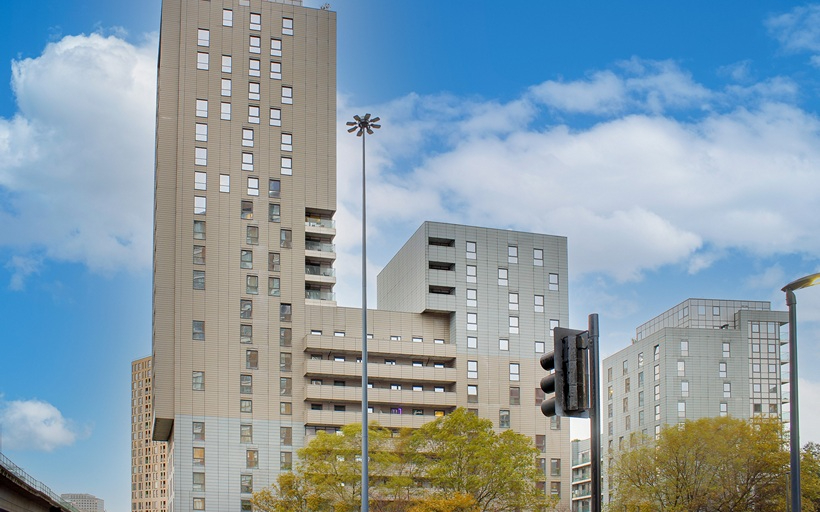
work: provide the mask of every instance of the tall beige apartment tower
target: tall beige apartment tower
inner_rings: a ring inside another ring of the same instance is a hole
[[[368,337],[369,418],[391,429],[418,427],[463,405],[492,420],[498,430],[511,428],[530,436],[539,448],[544,477],[538,485],[569,502],[569,425],[540,416],[538,357],[551,342],[551,328],[568,322],[566,240],[561,237],[425,222],[379,277],[379,309],[369,312],[367,332],[362,333],[360,309],[336,307],[334,285],[336,185],[335,12],[304,8],[299,0],[163,0],[160,47],[156,154],[153,325],[153,439],[168,444],[168,510],[250,510],[251,495],[294,467],[296,452],[320,431],[331,432],[361,419],[361,337]]]
[[[167,491],[166,478],[168,471],[166,451],[166,443],[154,441],[152,437],[152,357],[145,357],[131,362],[132,387],[131,404],[131,454],[132,464],[131,487],[131,509],[135,512],[167,512]]]

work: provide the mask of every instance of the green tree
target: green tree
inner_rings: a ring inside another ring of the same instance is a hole
[[[551,504],[544,492],[536,489],[534,482],[542,478],[535,457],[537,452],[529,438],[508,429],[497,435],[490,421],[460,408],[451,414],[426,424],[412,433],[411,450],[414,461],[424,478],[444,496],[460,494],[471,496],[475,501],[476,509],[482,512],[497,512],[519,510],[538,510]]]
[[[802,499],[801,503],[804,512],[815,512],[820,511],[820,445],[811,441],[805,445],[802,451],[801,462],[801,485]]]
[[[700,419],[664,429],[656,441],[648,442],[619,454],[610,470],[613,492],[612,510],[672,512],[771,512],[784,510],[788,453],[784,450],[782,426],[779,421],[764,419],[748,421],[726,417]]]

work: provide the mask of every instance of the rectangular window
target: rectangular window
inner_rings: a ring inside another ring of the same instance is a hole
[[[281,293],[280,288],[280,277],[268,277],[268,296],[274,296],[278,297]]]
[[[203,166],[207,165],[207,148],[196,147],[195,150],[195,159],[194,163],[199,166]]]
[[[200,320],[192,320],[192,340],[205,341],[205,325],[204,321]]]
[[[546,345],[547,344],[543,341],[535,341],[534,343],[535,353],[545,353]]]
[[[232,73],[232,57],[228,55],[221,55],[221,71],[224,73]]]
[[[249,76],[256,77],[261,76],[261,63],[259,59],[255,59],[251,58],[248,64],[248,72]]]
[[[292,151],[293,138],[292,134],[288,133],[281,133],[281,142],[280,149],[283,151]]]
[[[510,411],[502,409],[499,412],[499,428],[510,428]]]
[[[508,262],[511,263],[517,263],[518,261],[518,246],[514,246],[510,245],[512,246],[508,246]]]
[[[499,339],[499,350],[504,351],[508,351],[509,349],[509,340],[507,339]]]
[[[507,286],[508,284],[508,269],[504,268],[498,268],[498,285],[501,286]]]
[[[466,265],[466,283],[477,283],[477,267],[473,265]]]
[[[208,118],[208,100],[198,99],[196,101],[196,106],[195,113],[196,117],[201,117]]]
[[[280,393],[279,391],[280,396],[292,396],[292,378],[288,377],[280,377]]]
[[[477,347],[477,337],[472,336],[468,336],[467,339],[467,348],[476,349]]]
[[[198,290],[205,290],[205,271],[193,270],[193,289]]]
[[[628,377],[626,377],[624,381],[624,389],[625,393],[629,393],[631,390],[631,379]]]
[[[283,86],[281,89],[281,102],[284,104],[293,104],[293,88],[289,86]]]
[[[248,122],[252,124],[260,124],[260,107],[253,105],[249,105],[248,110]]]
[[[626,375],[628,372],[629,365],[628,364],[628,360],[624,360],[622,363],[622,375]]]
[[[249,26],[250,30],[261,30],[261,14],[257,13],[250,13]]]
[[[660,347],[659,345],[655,345],[653,351],[653,356],[655,361],[659,361],[660,359]]]
[[[467,385],[467,399],[468,403],[478,403],[478,389],[477,385]]]
[[[275,252],[271,252],[268,256],[268,267],[269,271],[278,272],[280,271],[280,253]]]
[[[270,108],[270,126],[281,126],[281,110],[278,108]]]
[[[280,372],[286,372],[288,373],[292,371],[292,353],[280,353]]]
[[[291,322],[292,314],[292,308],[291,304],[282,303],[280,306],[280,321]]]
[[[198,37],[197,41],[197,45],[207,47],[209,46],[210,36],[209,30],[205,29],[198,29],[197,36]]]
[[[686,403],[682,401],[679,401],[677,405],[677,412],[678,418],[685,418],[686,416]]]
[[[625,413],[629,412],[629,406],[628,397],[624,397],[622,401],[622,412]]]
[[[468,360],[467,365],[467,379],[478,379],[478,362],[474,360]]]
[[[240,427],[240,443],[253,443],[253,429],[252,425],[246,424],[241,424]]]
[[[270,47],[271,51],[270,52],[271,56],[282,56],[282,42],[280,39],[272,38]]]
[[[477,290],[475,289],[468,289],[466,290],[467,298],[467,306],[470,307],[476,307],[477,305]]]
[[[638,407],[644,407],[644,393],[643,391],[639,391],[638,396]]]
[[[712,308],[712,312],[713,316],[719,316],[720,314],[720,307],[718,306],[713,306]]]
[[[247,194],[250,196],[259,196],[259,179],[255,177],[248,177],[247,184]]]
[[[194,441],[205,441],[205,422],[198,422],[194,421],[192,424],[192,432]]]
[[[283,415],[292,415],[292,403],[290,402],[280,402],[280,414]]]
[[[270,79],[281,80],[282,78],[282,66],[280,62],[274,61],[270,61]]]
[[[659,365],[655,365],[654,368],[654,381],[659,381],[660,379],[660,367]]]
[[[546,436],[544,435],[536,435],[535,438],[535,445],[537,450],[541,453],[545,453],[546,451]]]
[[[255,295],[258,294],[258,276],[252,275],[248,275],[246,278],[246,293]]]
[[[688,340],[681,340],[680,342],[680,346],[681,356],[688,356],[689,347],[689,343]]]
[[[520,405],[520,387],[509,387],[509,401],[510,405]]]
[[[728,415],[728,404],[724,402],[719,403],[719,416],[724,417]]]
[[[731,383],[727,383],[729,382],[723,384],[723,397],[726,398],[730,398],[731,396]]]
[[[258,450],[246,450],[246,468],[252,469],[254,468],[258,468]]]
[[[205,510],[205,498],[198,497],[194,497],[193,500],[192,506],[193,510]]]
[[[292,246],[292,231],[288,229],[280,229],[280,247],[290,249]]]
[[[233,11],[229,9],[223,9],[222,25],[228,27],[232,27],[233,25]]]
[[[198,70],[209,70],[209,54],[206,52],[197,52],[197,64],[196,66]]]
[[[558,274],[551,273],[549,274],[548,289],[550,291],[559,291],[559,276]]]
[[[249,100],[259,101],[261,97],[260,88],[260,84],[256,82],[249,82],[248,87],[248,96]]]
[[[511,310],[517,311],[519,308],[519,298],[518,293],[508,293],[508,309]]]
[[[240,324],[240,343],[247,344],[252,343],[253,337],[253,330],[252,325],[248,324]]]
[[[240,319],[252,319],[252,301],[248,299],[240,300]]]
[[[254,134],[253,129],[243,128],[242,131],[242,146],[249,147],[253,147],[254,143]]]
[[[293,165],[292,158],[283,156],[281,159],[281,175],[292,175],[293,171]]]
[[[509,318],[509,331],[511,334],[515,334],[519,333],[519,317],[511,316]]]
[[[660,400],[660,385],[658,384],[654,386],[654,399],[655,401]]]
[[[227,102],[223,102],[221,103],[220,114],[220,118],[223,120],[231,120],[231,104]]]
[[[245,394],[252,394],[252,375],[240,375],[240,393]]]
[[[723,362],[719,362],[719,377],[726,378],[727,376],[727,363]]]
[[[269,182],[269,189],[268,196],[271,198],[279,198],[281,191],[281,184],[279,180],[270,179]]]
[[[554,319],[550,319],[550,336],[554,338],[554,329],[559,326],[559,320]]]
[[[534,249],[533,250],[533,262],[534,266],[543,266],[543,249],[540,249],[536,248]]]
[[[280,427],[280,444],[284,446],[292,446],[292,427]]]
[[[689,382],[687,381],[681,381],[681,396],[684,397],[688,397],[689,395]]]
[[[253,220],[253,201],[241,201],[241,219],[248,220]]]
[[[193,224],[193,238],[196,240],[206,240],[206,225],[205,221],[195,220]],[[202,207],[203,209],[202,213],[204,213],[204,201]]]
[[[258,226],[248,225],[246,228],[246,243],[250,245],[257,245],[259,237],[259,230]]]
[[[478,330],[477,329],[477,313],[472,313],[468,312],[467,315],[467,330],[472,331]]]
[[[226,193],[230,192],[230,176],[225,174],[220,174],[219,181],[220,185],[220,189],[219,189],[221,193]]]
[[[193,484],[192,489],[194,491],[205,492],[205,473],[199,472],[194,472],[192,475],[193,480]]]
[[[726,358],[730,357],[730,343],[728,342],[723,342],[722,345],[722,357]]]
[[[292,328],[280,328],[280,347],[291,347],[292,343]]]
[[[195,140],[202,142],[207,142],[208,138],[208,125],[204,123],[195,123]]]
[[[293,35],[294,26],[292,18],[282,18],[282,35]]]
[[[204,265],[206,261],[206,247],[199,245],[193,245],[193,264],[198,265]]]
[[[246,369],[258,369],[258,350],[246,350]]]
[[[534,298],[534,312],[544,312],[544,296],[542,295],[535,295]]]
[[[519,363],[509,363],[509,381],[520,381],[520,367]]]
[[[204,371],[192,371],[192,389],[197,390],[204,391]]]
[[[254,53],[258,54],[261,53],[261,37],[252,35],[249,38],[249,53]]]
[[[557,459],[553,458],[550,463],[550,475],[553,476],[557,476],[555,477],[561,476],[561,459]]]
[[[280,470],[285,471],[292,471],[292,452],[280,452]]]
[[[253,476],[248,474],[241,474],[240,477],[240,493],[253,493]]]

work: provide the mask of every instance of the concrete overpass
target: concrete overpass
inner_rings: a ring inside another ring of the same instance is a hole
[[[29,475],[0,452],[0,512],[81,512],[76,508],[62,500],[59,496],[46,486]]]

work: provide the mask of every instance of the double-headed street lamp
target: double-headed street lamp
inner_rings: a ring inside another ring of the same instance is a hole
[[[786,285],[782,289],[786,294],[786,301],[789,312],[789,345],[790,413],[790,456],[791,508],[792,512],[801,512],[801,506],[799,419],[798,386],[798,367],[796,297],[793,291],[820,284],[820,272],[800,278]]]
[[[367,337],[367,294],[366,273],[367,269],[366,246],[366,182],[365,161],[366,135],[373,135],[373,130],[381,127],[378,123],[379,117],[371,118],[371,114],[367,113],[362,117],[354,114],[354,121],[347,121],[348,132],[353,133],[362,138],[362,328],[361,332],[362,340],[362,445],[362,466],[361,475],[362,495],[361,512],[369,512],[369,481],[368,414]]]

